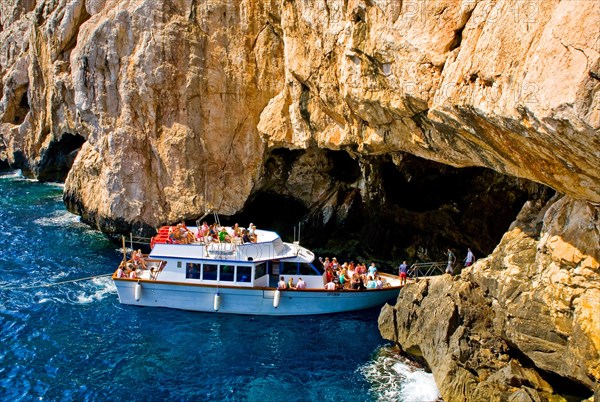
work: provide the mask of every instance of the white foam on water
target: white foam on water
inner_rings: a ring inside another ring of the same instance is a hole
[[[58,226],[62,227],[69,226],[79,223],[79,216],[73,214],[67,211],[55,211],[51,216],[39,218],[33,221],[38,225],[43,226]]]
[[[432,374],[420,369],[415,371],[410,371],[406,374],[404,383],[402,389],[402,394],[405,396],[404,400],[417,402],[426,401],[437,401],[441,399],[441,396]],[[405,370],[405,366],[400,363],[396,363],[393,368],[399,372]]]
[[[63,189],[64,189],[64,183],[52,182],[45,182],[44,184],[51,187],[57,187]],[[62,196],[61,194],[61,198],[62,200]]]
[[[3,173],[0,173],[0,179],[23,179],[22,171],[20,170],[14,170],[16,171],[11,171]]]
[[[390,347],[381,347],[377,353],[375,358],[369,363],[359,368],[359,370],[365,377],[371,385],[370,391],[375,400],[383,402],[399,401],[406,402],[433,402],[442,401],[441,396],[432,374],[426,373],[424,369],[417,366],[413,362],[398,354]]]
[[[59,284],[45,288],[34,293],[40,304],[46,303],[67,304],[90,304],[102,300],[116,292],[116,287],[109,276],[102,277],[70,283]],[[73,286],[76,286],[80,289],[74,289]]]
[[[102,277],[100,278],[95,278],[87,282],[85,287],[92,291],[92,293],[88,293],[87,291],[82,292],[77,295],[75,302],[79,304],[87,304],[102,300],[108,296],[116,293],[116,288],[111,278],[109,277]]]

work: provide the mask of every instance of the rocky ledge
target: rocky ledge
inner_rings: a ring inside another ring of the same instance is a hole
[[[600,209],[572,199],[556,197],[546,203],[527,203],[494,252],[454,278],[447,275],[410,284],[404,288],[394,306],[385,306],[378,320],[383,337],[399,344],[406,353],[422,358],[430,366],[445,401],[503,401],[571,400],[600,397],[598,382],[600,378],[600,248]]]

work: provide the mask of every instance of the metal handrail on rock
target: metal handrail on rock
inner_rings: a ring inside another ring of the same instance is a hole
[[[448,262],[442,261],[440,262],[428,262],[416,263],[412,264],[408,272],[409,276],[417,281],[421,277],[427,277],[436,275],[440,275],[445,273],[445,268]]]

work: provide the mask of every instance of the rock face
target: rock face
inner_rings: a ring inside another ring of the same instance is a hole
[[[167,221],[198,216],[210,208],[228,216],[241,210],[246,199],[263,185],[263,166],[271,148],[305,149],[315,147],[348,151],[351,156],[392,154],[402,151],[456,166],[480,166],[543,183],[578,199],[600,203],[599,150],[600,39],[591,27],[600,25],[600,7],[597,2],[445,1],[428,2],[366,1],[338,1],[322,3],[279,1],[171,1],[158,4],[152,1],[65,1],[46,3],[23,1],[3,5],[1,11],[1,159],[42,179],[53,148],[66,134],[82,137],[61,153],[62,160],[83,144],[66,183],[65,198],[70,207],[107,232],[137,224],[153,227]]]
[[[548,400],[555,393],[572,395],[581,399],[599,392],[597,385],[600,378],[600,315],[596,309],[600,304],[600,232],[599,209],[565,197],[556,197],[547,203],[527,203],[520,215],[492,254],[461,273],[460,277],[452,278],[448,275],[410,285],[403,289],[395,306],[385,306],[379,319],[379,325],[383,336],[400,344],[407,352],[424,358],[430,366],[445,400],[512,400],[525,391],[532,400]]]
[[[600,202],[598,131],[600,127],[599,96],[600,41],[597,30],[582,28],[600,26],[600,6],[597,2],[441,1],[426,2],[412,1],[348,1],[318,6],[308,2],[284,2],[282,22],[287,84],[262,113],[259,129],[264,133],[271,146],[306,147],[315,142],[319,147],[353,149],[361,153],[386,153],[399,150],[457,166],[485,166],[498,171],[544,183],[564,193],[596,203]]]
[[[375,236],[367,252],[415,257],[428,255],[411,244],[430,238],[426,230],[447,232],[437,244],[476,245],[480,252],[489,251],[517,207],[527,199],[548,200],[548,191],[519,179],[540,183],[566,195],[547,209],[541,238],[511,229],[491,256],[468,273],[463,281],[429,286],[413,296],[427,304],[438,288],[469,293],[482,309],[492,303],[491,314],[455,308],[452,317],[468,319],[471,327],[492,327],[489,340],[497,350],[515,350],[527,359],[495,366],[476,375],[469,371],[470,362],[484,357],[467,353],[475,340],[459,347],[460,361],[466,364],[462,383],[447,380],[453,363],[426,355],[429,364],[445,367],[435,375],[452,396],[486,378],[517,378],[524,401],[531,387],[543,393],[553,392],[529,370],[531,365],[588,388],[598,379],[598,342],[594,335],[597,306],[597,242],[600,195],[600,52],[600,3],[596,1],[446,0],[433,1],[361,0],[308,1],[258,0],[129,0],[45,1],[22,0],[0,3],[0,162],[42,180],[66,180],[64,198],[69,209],[108,234],[134,230],[147,233],[156,226],[186,218],[191,220],[210,210],[237,218],[265,199],[279,200],[278,211],[292,210],[316,232],[328,225],[350,228],[356,238],[343,238],[350,249]],[[421,199],[408,201],[404,190],[424,194],[431,176],[470,183],[462,194],[428,193]],[[537,313],[550,335],[524,329]],[[421,161],[416,156],[455,167],[480,169],[462,171]],[[412,235],[393,243],[397,227]],[[383,226],[370,227],[371,217]],[[572,363],[553,365],[571,357]]]

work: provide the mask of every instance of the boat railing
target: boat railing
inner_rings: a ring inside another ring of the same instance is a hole
[[[447,263],[444,261],[439,262],[428,262],[416,263],[412,264],[408,272],[409,276],[416,280],[420,278],[444,274],[445,272],[445,268]]]

